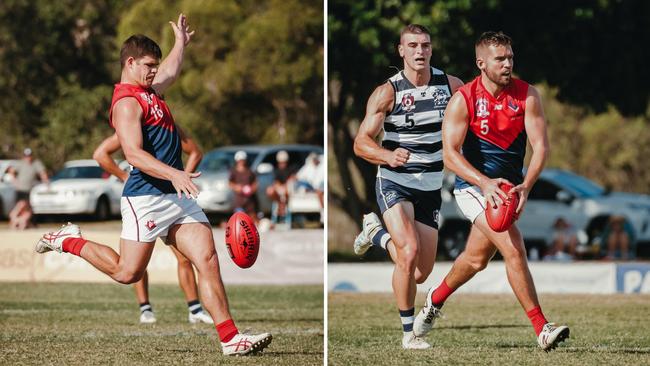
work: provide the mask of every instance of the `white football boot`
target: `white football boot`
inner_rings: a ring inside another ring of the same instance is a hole
[[[154,313],[151,310],[147,310],[140,313],[140,323],[143,324],[151,324],[156,322],[157,320]]]
[[[436,307],[432,304],[431,297],[435,289],[432,286],[427,293],[424,307],[422,309],[415,318],[413,326],[413,332],[415,336],[420,337],[425,335],[430,332],[433,327],[435,323],[435,319],[443,317],[443,314],[440,309]]]
[[[229,342],[221,342],[224,355],[242,355],[253,354],[261,351],[271,343],[272,339],[272,335],[269,333],[264,333],[256,335],[237,333]]]
[[[415,336],[412,331],[404,334],[402,341],[402,349],[427,349],[431,347],[431,345],[419,337]]]
[[[373,212],[363,216],[363,228],[361,232],[356,236],[354,243],[354,251],[356,255],[361,255],[367,252],[372,245],[372,241],[371,239],[378,231],[382,229],[382,225],[380,220],[378,216]]]
[[[76,224],[68,223],[62,226],[58,231],[54,232],[50,232],[45,234],[41,237],[35,246],[35,251],[38,253],[45,253],[51,251],[62,252],[62,244],[64,239],[71,238],[81,238],[81,232],[80,228]]]
[[[188,320],[189,318],[189,323],[195,324],[197,323],[214,324],[213,319],[207,313],[203,311],[199,311],[198,313],[194,314],[190,312],[189,313]]]
[[[554,323],[546,323],[538,337],[538,343],[541,348],[545,351],[549,351],[555,348],[570,335],[570,329],[566,326],[558,326],[556,327]]]

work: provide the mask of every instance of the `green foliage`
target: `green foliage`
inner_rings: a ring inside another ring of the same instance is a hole
[[[375,167],[354,156],[351,146],[359,124],[364,115],[366,101],[372,90],[403,66],[396,50],[400,29],[408,23],[419,23],[430,28],[433,49],[432,64],[468,82],[477,75],[473,43],[483,31],[502,30],[513,38],[516,74],[530,83],[545,85],[552,91],[546,102],[552,151],[548,165],[570,169],[613,188],[649,193],[650,175],[646,160],[650,133],[648,129],[650,90],[646,84],[650,77],[650,70],[644,64],[644,45],[650,43],[650,30],[645,23],[650,12],[650,3],[642,1],[593,1],[578,5],[571,2],[525,2],[513,0],[496,0],[484,1],[458,0],[427,2],[404,0],[358,1],[334,0],[329,2],[328,24],[329,66],[329,87],[328,122],[330,129],[330,202],[340,207],[358,223],[362,212],[374,209],[374,185]],[[357,174],[361,174],[363,183],[355,184]]]
[[[196,33],[186,51],[182,74],[166,96],[176,120],[207,150],[217,146],[237,143],[296,142],[322,143],[323,137],[323,70],[323,29],[322,2],[279,1],[275,0],[253,1],[166,0],[160,1],[77,0],[48,1],[7,0],[0,2],[0,126],[5,132],[0,138],[0,153],[6,157],[16,156],[26,144],[37,148],[36,154],[55,170],[66,160],[81,157],[88,158],[99,141],[111,133],[106,124],[113,84],[120,79],[119,50],[124,39],[135,33],[145,34],[159,43],[165,56],[173,47],[174,37],[169,21],[176,22],[179,12],[184,12]]]

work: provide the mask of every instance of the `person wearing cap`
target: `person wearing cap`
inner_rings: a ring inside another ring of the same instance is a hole
[[[234,200],[233,204],[235,212],[241,211],[247,214],[257,222],[257,204],[256,200],[257,182],[254,172],[248,167],[247,160],[247,155],[245,151],[237,151],[234,157],[235,164],[230,173],[229,180],[229,185],[234,194]]]
[[[16,177],[13,183],[16,190],[16,203],[10,214],[10,226],[13,228],[23,229],[29,226],[33,215],[29,201],[30,190],[37,184],[39,179],[44,183],[49,183],[49,178],[42,162],[34,159],[32,150],[26,147],[23,152],[23,157],[15,166]]]
[[[281,150],[276,155],[276,159],[277,165],[274,171],[274,176],[273,183],[267,189],[266,193],[272,200],[278,203],[277,216],[286,216],[286,209],[289,198],[289,194],[288,183],[295,178],[294,172],[289,165],[289,156],[286,150]]]

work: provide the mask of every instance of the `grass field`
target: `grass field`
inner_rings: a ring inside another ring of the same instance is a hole
[[[540,300],[548,320],[566,323],[571,328],[571,337],[556,350],[546,353],[538,348],[532,327],[513,295],[474,295],[456,294],[450,298],[443,309],[446,317],[438,321],[433,330],[425,339],[434,347],[421,351],[406,351],[401,349],[401,326],[392,294],[365,294],[333,293],[328,296],[328,365],[337,365],[555,365],[650,365],[650,296],[640,295],[543,295]],[[418,294],[416,312],[420,310],[424,294]]]
[[[187,322],[187,308],[181,291],[177,285],[151,285],[150,298],[158,319],[157,324],[143,325],[138,324],[139,311],[132,287],[114,284],[62,284],[0,283],[0,365],[46,365],[50,364],[73,365],[107,364],[118,365],[218,364],[223,365],[323,365],[323,303],[322,286],[227,286],[232,314],[240,330],[269,331],[274,337],[272,344],[260,355],[248,357],[226,357],[222,355],[216,331],[212,325],[201,324],[193,325]]]

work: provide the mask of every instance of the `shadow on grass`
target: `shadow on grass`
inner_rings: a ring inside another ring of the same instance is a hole
[[[530,325],[514,324],[489,324],[485,325],[467,325],[445,326],[436,326],[435,329],[442,329],[459,330],[482,329],[495,329],[514,328],[523,328],[530,327]]]

